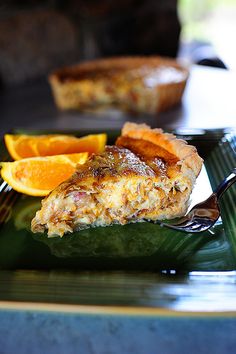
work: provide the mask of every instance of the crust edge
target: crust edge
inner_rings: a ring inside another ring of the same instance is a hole
[[[152,129],[146,124],[139,124],[128,122],[123,125],[122,131],[122,136],[127,136],[132,138],[143,139],[151,142],[155,144],[160,145],[178,157],[179,161],[178,165],[181,165],[181,170],[184,172],[190,172],[189,169],[193,172],[195,179],[199,174],[203,164],[203,159],[199,155],[195,146],[190,145],[184,140],[178,138],[173,134],[168,133],[164,133],[162,129],[158,128]]]

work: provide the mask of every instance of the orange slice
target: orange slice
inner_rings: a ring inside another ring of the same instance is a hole
[[[81,138],[77,138],[73,136],[65,135],[40,135],[36,136],[24,135],[19,134],[17,135],[7,134],[3,137],[5,138],[5,143],[9,153],[14,160],[19,160],[24,158],[40,156],[49,156],[63,154],[68,154],[84,152],[93,153],[99,153],[103,151],[106,143],[107,138],[106,134],[100,134],[88,135]]]
[[[33,196],[45,196],[62,182],[71,176],[75,172],[77,164],[83,164],[86,160],[88,156],[87,152],[83,153],[53,156],[45,157],[40,157],[28,158],[13,162],[4,162],[0,163],[2,168],[1,171],[2,178],[15,190],[21,193]]]

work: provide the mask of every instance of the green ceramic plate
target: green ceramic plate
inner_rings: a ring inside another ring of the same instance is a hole
[[[236,278],[236,186],[232,186],[224,195],[221,202],[221,218],[211,230],[202,234],[185,234],[147,223],[142,223],[85,230],[62,238],[49,238],[45,235],[30,233],[30,222],[36,211],[40,206],[40,199],[20,195],[13,207],[8,210],[9,214],[8,220],[0,227],[0,283],[2,287],[0,294],[0,300],[12,300],[77,304],[151,306],[175,308],[177,303],[180,308],[185,309],[198,299],[203,309],[202,287],[209,283],[212,287],[207,286],[207,295],[210,288],[213,293],[218,284],[215,280],[220,277],[224,285],[223,289],[224,296],[230,296],[236,289],[231,287]],[[197,147],[200,154],[205,160],[204,169],[195,189],[195,196],[203,200],[219,182],[236,164],[236,134],[219,131],[212,131],[202,134],[186,134],[181,136]],[[2,144],[1,149],[2,158],[7,154]],[[229,309],[233,308],[232,302],[227,301]],[[110,142],[114,139],[115,133],[111,133]]]

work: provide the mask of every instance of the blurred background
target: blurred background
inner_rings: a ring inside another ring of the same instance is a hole
[[[2,89],[46,76],[52,69],[84,60],[102,57],[121,55],[153,55],[157,54],[172,57],[178,57],[188,62],[236,70],[236,49],[235,45],[236,25],[236,0],[200,0],[196,1],[186,0],[121,0],[117,1],[107,0],[80,0],[21,0],[0,1],[0,81]]]

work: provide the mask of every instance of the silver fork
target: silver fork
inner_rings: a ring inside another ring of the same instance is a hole
[[[8,220],[10,216],[12,211],[12,207],[13,207],[20,194],[15,191],[0,177],[0,226]],[[8,157],[6,157],[1,160],[3,161],[8,161]]]
[[[15,191],[5,182],[0,181],[0,225],[8,221],[12,211],[12,207],[13,207],[20,194]]]
[[[219,199],[223,194],[236,180],[236,168],[234,168],[228,177],[223,180],[212,194],[204,201],[197,204],[183,217],[174,222],[167,223],[159,221],[153,221],[147,220],[150,222],[157,223],[162,226],[167,227],[172,229],[189,233],[197,233],[205,231],[212,227],[218,219],[220,215],[219,205],[218,203]]]

